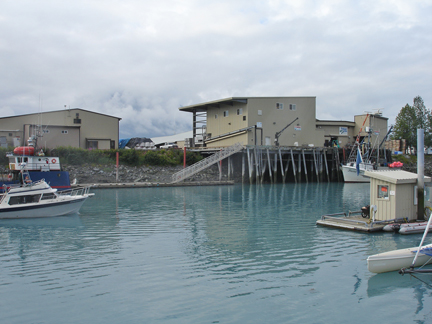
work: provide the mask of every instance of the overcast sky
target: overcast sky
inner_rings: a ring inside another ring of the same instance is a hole
[[[427,108],[432,108],[432,0],[325,0],[158,0],[72,0],[1,0],[0,8],[0,117],[63,109],[67,107],[84,109],[120,117],[120,138],[162,136],[192,130],[192,114],[178,111],[178,107],[235,96],[317,96],[317,119],[352,120],[355,114],[381,109],[391,125],[402,107],[418,95],[422,96]]]

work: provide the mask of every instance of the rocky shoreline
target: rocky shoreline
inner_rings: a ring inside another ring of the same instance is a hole
[[[94,165],[86,164],[81,166],[69,165],[63,165],[63,170],[68,171],[70,175],[70,181],[79,184],[87,184],[120,183],[172,183],[171,179],[173,174],[183,169],[183,165],[173,166],[145,166],[133,167],[122,165],[119,166],[118,175],[118,181],[116,181],[116,169],[115,165]],[[241,174],[234,175],[230,180],[227,176],[227,170],[223,167],[222,179],[219,179],[219,170],[216,164],[200,172],[185,180],[185,182],[209,182],[222,180],[223,181],[231,180],[237,183],[242,183]],[[414,162],[403,166],[403,170],[415,173],[417,172],[417,166]],[[425,161],[425,176],[432,176],[432,161]]]
[[[173,174],[183,169],[183,166],[145,166],[133,167],[120,165],[118,172],[118,181],[116,181],[116,169],[115,165],[83,165],[79,166],[71,165],[63,165],[63,170],[69,172],[71,183],[82,184],[124,183],[171,183]],[[185,182],[208,182],[219,181],[219,171],[217,165],[213,165],[207,169],[200,172],[185,180]],[[226,170],[223,170],[222,181],[232,180],[236,182],[241,182],[241,175],[232,179],[228,179]]]

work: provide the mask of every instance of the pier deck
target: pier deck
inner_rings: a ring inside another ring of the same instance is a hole
[[[382,231],[384,227],[388,222],[372,222],[369,218],[364,218],[360,215],[356,214],[362,212],[353,212],[352,214],[346,215],[346,213],[342,213],[322,216],[321,219],[316,222],[317,225],[319,225],[336,228],[343,229],[366,232],[371,232]]]

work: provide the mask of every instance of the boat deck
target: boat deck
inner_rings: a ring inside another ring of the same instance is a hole
[[[315,223],[319,225],[342,229],[355,230],[353,231],[371,232],[382,231],[384,227],[388,222],[373,222],[368,218],[363,218],[361,215],[361,211],[357,212],[351,212],[347,215],[346,213],[340,213],[328,215],[323,215],[320,220]]]

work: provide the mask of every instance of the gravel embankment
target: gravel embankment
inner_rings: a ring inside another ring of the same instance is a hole
[[[120,164],[118,172],[118,183],[168,183],[172,182],[172,175],[177,172],[183,169],[183,166],[176,166],[172,167],[162,166],[146,166],[132,167],[121,165]],[[69,171],[71,182],[72,182],[76,179],[76,184],[107,183],[116,183],[116,169],[115,165],[97,165],[99,166],[89,165],[76,166],[70,165],[63,165],[63,170]],[[217,165],[213,165],[207,169],[200,172],[185,180],[186,182],[201,181],[219,181],[219,171]],[[223,169],[222,180],[228,180],[226,170]],[[229,179],[238,182],[242,180],[237,178],[238,179]]]
[[[184,168],[181,165],[172,167],[164,166],[146,166],[132,167],[121,165],[118,172],[118,183],[135,183],[139,182],[158,183],[170,183],[172,175]],[[71,183],[75,178],[78,184],[103,183],[116,183],[116,169],[115,165],[97,165],[99,166],[89,165],[76,166],[70,165],[63,165],[64,171],[69,171]],[[200,172],[185,180],[186,182],[201,181],[219,181],[219,171],[217,165],[213,165],[207,169]],[[432,161],[425,161],[425,176],[432,176]],[[417,164],[411,164],[409,165],[404,165],[403,170],[409,171],[415,173],[417,172]],[[237,182],[241,182],[241,174],[237,174],[231,180]],[[227,175],[227,170],[223,169],[222,176],[222,180],[228,180]]]

